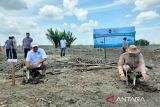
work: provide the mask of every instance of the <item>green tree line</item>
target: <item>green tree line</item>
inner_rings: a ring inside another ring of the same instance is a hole
[[[151,43],[150,42],[144,39],[138,39],[140,40],[136,40],[136,45],[141,46],[147,46]]]

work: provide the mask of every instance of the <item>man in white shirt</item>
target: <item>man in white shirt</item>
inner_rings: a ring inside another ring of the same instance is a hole
[[[44,50],[44,49],[38,47],[38,45],[34,43],[32,43],[31,46],[32,46],[32,50],[31,50],[27,53],[26,62],[26,67],[30,69],[31,72],[30,73],[32,77],[35,77],[39,75],[43,77],[45,77],[45,72],[47,68],[47,62],[46,64],[47,58],[47,56]]]
[[[65,56],[65,51],[67,43],[67,42],[64,38],[64,36],[60,41],[60,45],[61,51],[60,56],[62,56],[60,57]]]

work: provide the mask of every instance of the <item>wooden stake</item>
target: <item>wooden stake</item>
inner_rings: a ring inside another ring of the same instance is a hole
[[[12,63],[12,86],[16,85],[15,84],[15,74],[16,70],[15,63]]]

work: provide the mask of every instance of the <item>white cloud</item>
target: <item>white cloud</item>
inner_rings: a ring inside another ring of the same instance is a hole
[[[4,15],[5,14],[0,14],[0,21],[2,27],[3,26],[2,28],[1,26],[0,32],[2,34],[7,34],[10,33],[8,34],[16,33],[14,34],[19,34],[19,30],[20,31],[17,23],[13,20],[12,20]]]
[[[98,21],[94,20],[89,20],[88,22],[80,24],[81,25],[77,25],[73,23],[67,24],[69,23],[64,23],[63,26],[68,29],[73,30],[77,31],[75,32],[86,33],[91,33],[96,26],[98,25]]]
[[[78,0],[63,0],[63,8],[58,7],[53,5],[45,5],[45,6],[41,8],[39,13],[40,15],[48,18],[59,19],[63,19],[65,15],[66,16],[76,16],[78,20],[85,20],[87,19],[88,11],[86,9],[80,8],[77,7],[78,3]]]
[[[81,20],[85,20],[87,18],[88,12],[87,10],[80,8],[82,9],[76,9],[76,10],[75,14],[78,19]]]
[[[0,7],[1,7],[8,10],[16,10],[27,9],[27,5],[26,2],[25,2],[22,0],[6,0],[8,1],[4,0],[0,0]]]
[[[135,7],[133,11],[142,11],[152,9],[156,9],[154,8],[160,7],[160,0],[136,0],[135,3]]]
[[[32,21],[28,21],[26,24],[28,27],[32,29],[33,28],[34,29],[38,28],[38,24]]]
[[[112,3],[98,6],[92,7],[87,9],[87,10],[92,11],[98,10],[101,9],[109,8],[121,5],[129,5],[127,4],[132,3],[135,1],[133,0],[114,0]]]
[[[45,17],[50,18],[57,19],[60,20],[58,19],[63,19],[64,18],[63,11],[62,9],[53,5],[45,5],[45,6],[41,8],[39,14]]]
[[[64,9],[70,10],[71,11],[75,9],[78,4],[78,0],[63,0],[63,5]]]
[[[141,24],[143,21],[148,20],[154,19],[159,17],[160,15],[154,11],[148,11],[146,12],[141,12],[136,18],[135,22],[132,24],[136,25]]]
[[[86,20],[88,13],[88,11],[86,9],[80,8],[77,7],[78,3],[79,0],[63,0],[63,6],[65,13],[66,16],[71,16],[75,15],[76,16],[78,20]]]
[[[84,32],[91,32],[95,26],[96,27],[98,25],[98,21],[90,20],[89,21],[89,22],[81,24],[79,30],[79,31]]]
[[[18,16],[14,15],[16,16],[9,15],[11,14],[6,14],[0,13],[0,21],[2,28],[1,26],[0,32],[0,38],[1,38],[0,42],[3,44],[6,39],[9,39],[7,38],[11,35],[14,35],[16,37],[18,44],[21,44],[22,42],[23,37],[25,37],[25,33],[28,32],[29,32],[34,35],[36,35],[32,37],[36,37],[37,36],[42,33],[40,32],[42,31],[38,25],[34,20],[35,20],[34,18]]]
[[[78,7],[76,7],[78,4],[78,0],[63,0],[63,6],[64,14],[67,16],[73,16],[75,13],[75,9]]]

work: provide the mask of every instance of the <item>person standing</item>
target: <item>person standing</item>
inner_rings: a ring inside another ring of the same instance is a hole
[[[13,58],[12,55],[13,42],[12,37],[8,37],[10,38],[5,42],[6,54],[7,59],[12,59]]]
[[[127,38],[125,37],[123,38],[122,49],[123,53],[125,53],[128,47]]]
[[[23,43],[24,53],[24,58],[28,57],[27,56],[28,51],[30,51],[31,47],[31,42],[32,44],[33,40],[30,36],[30,33],[26,33],[26,37],[23,39]]]
[[[17,54],[16,50],[17,48],[17,44],[16,40],[14,36],[12,36],[13,46],[12,51],[13,55],[13,59],[17,59]]]
[[[65,56],[65,54],[66,46],[67,42],[63,36],[62,39],[60,41],[60,45],[61,51],[60,56],[62,56],[60,57]]]

